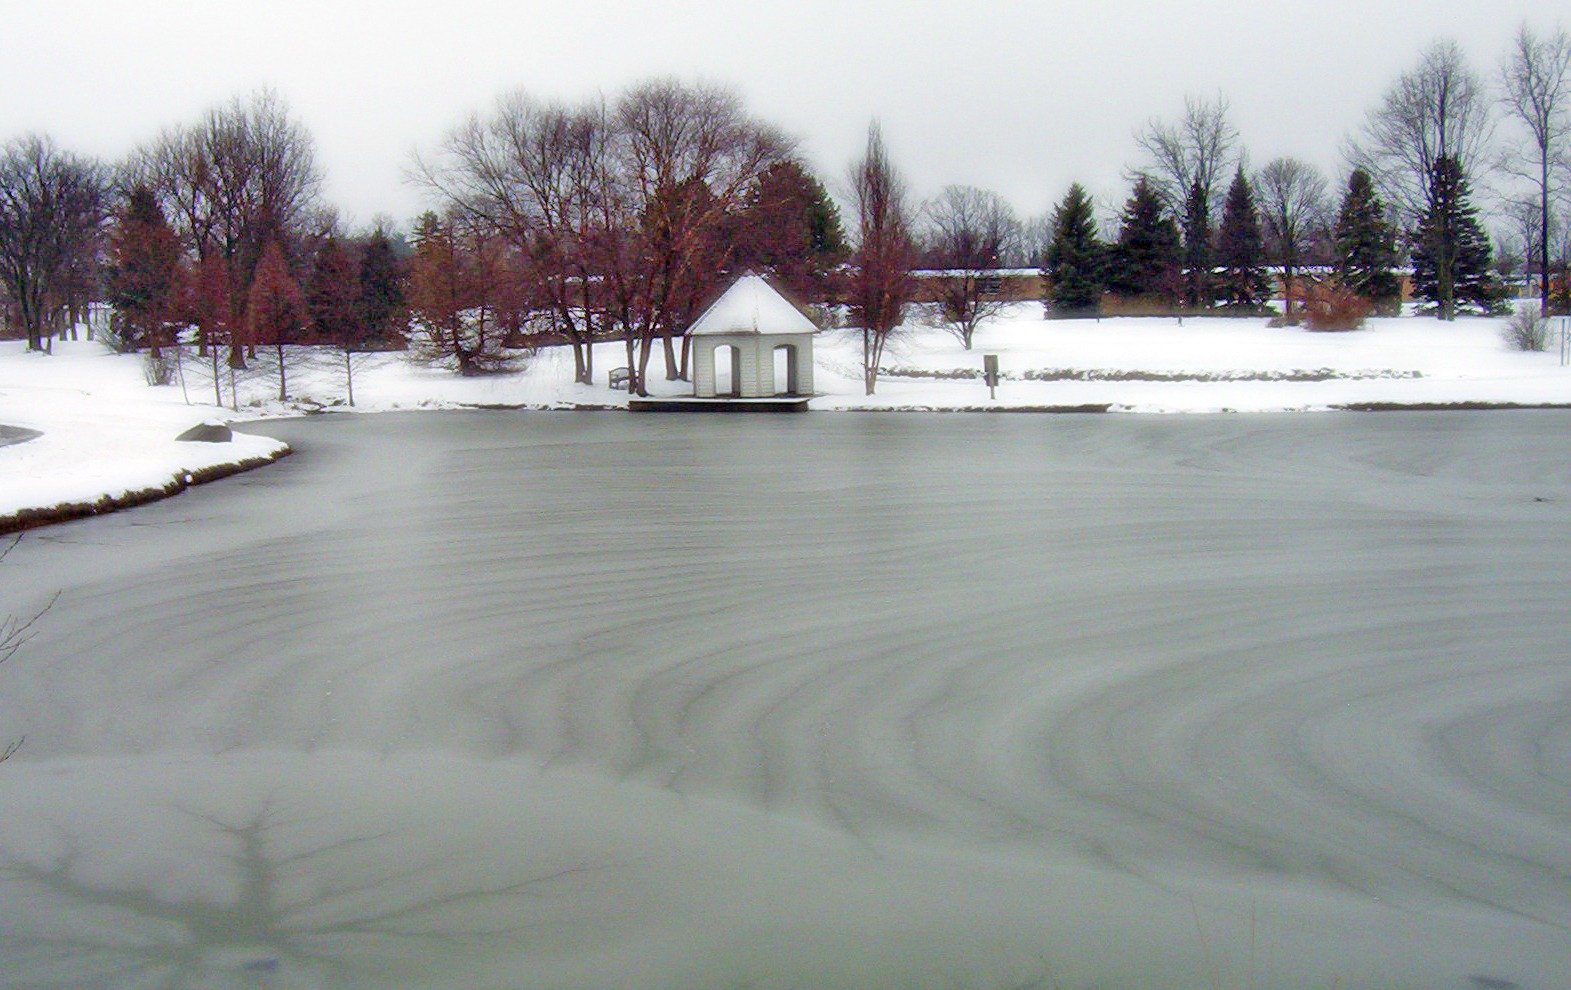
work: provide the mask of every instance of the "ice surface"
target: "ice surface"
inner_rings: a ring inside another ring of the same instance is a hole
[[[0,614],[28,614],[62,591],[32,642],[0,671],[0,738],[27,737],[0,773],[0,985],[284,987],[664,986],[1477,987],[1476,977],[1553,990],[1571,974],[1571,673],[1563,591],[1571,582],[1571,441],[1562,412],[1368,416],[1143,418],[842,416],[679,418],[498,413],[323,418],[267,425],[297,456],[167,502],[30,535],[0,566]]]

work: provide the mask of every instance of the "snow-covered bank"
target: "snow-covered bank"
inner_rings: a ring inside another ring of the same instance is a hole
[[[111,355],[99,343],[59,342],[53,355],[28,354],[20,341],[0,345],[0,424],[39,434],[0,448],[0,533],[102,512],[175,494],[186,487],[274,461],[290,452],[287,445],[271,438],[234,434],[232,441],[220,443],[178,441],[178,435],[205,421],[231,419],[233,415],[209,405],[185,404],[179,388],[150,388],[143,381],[140,358]]]
[[[1181,413],[1314,411],[1383,404],[1429,407],[1448,405],[1554,405],[1571,403],[1571,368],[1560,367],[1558,353],[1524,353],[1508,349],[1502,338],[1502,319],[1466,319],[1448,324],[1429,318],[1372,319],[1363,331],[1329,334],[1266,326],[1266,321],[1223,318],[1126,318],[1097,321],[1044,321],[1033,302],[981,330],[970,353],[941,329],[918,328],[890,342],[876,396],[860,395],[860,338],[850,331],[827,334],[818,345],[818,383],[827,395],[814,402],[814,409],[963,409],[1104,406],[1114,412]],[[980,378],[983,353],[998,353],[1002,381],[994,401]]]
[[[1464,319],[1452,324],[1416,317],[1371,320],[1366,330],[1341,335],[1269,328],[1263,320],[1212,318],[1124,318],[1099,321],[1044,321],[1036,303],[1025,303],[981,330],[971,352],[943,330],[914,324],[890,342],[876,396],[862,395],[859,332],[827,331],[817,340],[813,410],[1074,410],[1149,413],[1267,412],[1408,407],[1571,405],[1571,368],[1561,367],[1558,354],[1513,352],[1502,340],[1500,319]],[[192,367],[186,386],[147,387],[140,357],[111,355],[95,342],[59,342],[53,356],[26,354],[19,342],[0,342],[0,424],[43,434],[0,448],[0,530],[15,528],[26,512],[36,519],[66,517],[172,493],[193,482],[278,458],[288,449],[274,440],[239,435],[226,444],[181,443],[173,439],[191,425],[207,420],[257,419],[346,406],[347,385],[341,361],[302,349],[290,357],[288,402],[276,400],[277,380],[258,372],[239,382],[239,413],[213,405],[213,387]],[[511,374],[466,379],[393,353],[359,356],[353,376],[357,411],[482,407],[573,409],[625,407],[627,395],[606,385],[609,371],[626,363],[622,343],[595,346],[595,386],[574,384],[571,352],[559,347],[528,356]],[[994,399],[980,378],[983,353],[998,353],[1003,380]],[[650,364],[653,393],[683,395],[688,384],[666,380],[659,355]]]

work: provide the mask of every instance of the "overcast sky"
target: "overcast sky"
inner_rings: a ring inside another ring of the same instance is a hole
[[[1186,94],[1227,96],[1252,163],[1292,154],[1339,173],[1341,142],[1430,39],[1454,37],[1489,80],[1519,23],[1548,28],[1557,5],[1517,0],[1318,0],[1312,3],[1122,0],[1038,3],[979,0],[872,2],[823,0],[663,3],[347,0],[253,2],[0,0],[0,139],[43,130],[71,149],[116,159],[166,126],[194,121],[204,109],[270,84],[314,135],[329,197],[357,225],[382,212],[403,223],[423,206],[423,194],[402,179],[413,149],[431,147],[466,113],[487,108],[501,92],[520,87],[550,97],[577,98],[661,73],[737,86],[751,110],[795,136],[806,159],[838,194],[872,117],[880,118],[893,159],[920,198],[954,182],[996,189],[1025,216],[1043,213],[1078,179],[1110,210],[1124,199],[1123,170],[1138,158],[1133,132],[1150,117],[1176,118]]]

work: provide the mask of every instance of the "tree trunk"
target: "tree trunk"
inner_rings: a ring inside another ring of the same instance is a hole
[[[275,344],[279,370],[279,401],[283,402],[287,400],[286,358],[284,344]]]
[[[575,382],[586,384],[592,384],[588,379],[588,374],[585,361],[583,345],[577,340],[570,341],[575,365]]]
[[[1437,317],[1443,321],[1454,321],[1456,305],[1455,300],[1455,267],[1451,244],[1445,244],[1437,252],[1436,263],[1437,293],[1439,297]]]
[[[1549,246],[1550,224],[1549,193],[1549,155],[1547,147],[1541,149],[1540,222],[1540,317],[1547,317],[1550,313],[1549,268]]]
[[[877,358],[873,351],[875,335],[869,328],[863,327],[864,377],[865,394],[869,396],[874,394],[876,382]]]
[[[352,361],[353,353],[346,349],[344,353],[346,373],[347,397],[348,405],[354,408],[355,404],[353,389],[353,368]]]
[[[679,380],[681,376],[678,365],[671,332],[661,334],[666,368],[666,380],[671,381]]]
[[[648,365],[654,349],[652,335],[645,334],[641,337],[638,358],[638,394],[642,397],[647,397],[647,373]]]

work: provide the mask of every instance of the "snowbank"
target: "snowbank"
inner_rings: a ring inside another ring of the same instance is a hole
[[[180,441],[176,437],[202,422],[233,419],[233,414],[210,405],[186,404],[179,388],[149,388],[143,379],[140,358],[111,355],[101,345],[84,341],[57,343],[54,355],[26,353],[21,342],[0,342],[0,423],[39,434],[0,448],[0,533],[128,506],[177,493],[186,487],[274,461],[290,452],[287,444],[268,438],[238,434],[223,443]]]
[[[1098,321],[1044,321],[1038,303],[1024,303],[979,331],[972,352],[943,330],[913,324],[889,344],[876,396],[862,395],[859,332],[830,330],[817,340],[813,410],[911,410],[966,411],[1088,410],[1145,413],[1255,412],[1472,405],[1571,405],[1571,368],[1561,367],[1557,353],[1521,353],[1505,346],[1500,319],[1464,319],[1452,324],[1416,317],[1371,320],[1366,330],[1341,335],[1269,328],[1264,321],[1220,318],[1123,318]],[[238,413],[213,404],[213,386],[193,367],[185,386],[146,386],[140,357],[111,355],[95,342],[57,342],[54,355],[27,354],[19,342],[0,342],[0,424],[42,434],[0,447],[0,531],[131,504],[285,455],[289,449],[278,441],[237,434],[230,443],[177,442],[174,438],[194,424],[300,414],[326,408],[346,408],[347,382],[342,360],[301,350],[290,356],[288,401],[278,401],[276,379],[261,371],[241,382]],[[625,407],[626,394],[606,386],[609,371],[626,363],[621,343],[595,346],[595,386],[573,383],[571,352],[564,348],[542,351],[510,374],[466,379],[395,353],[361,355],[353,371],[357,411],[479,407],[570,409]],[[1003,380],[994,399],[980,378],[983,353],[998,353]],[[684,395],[687,383],[665,380],[661,357],[651,363],[652,392]]]

